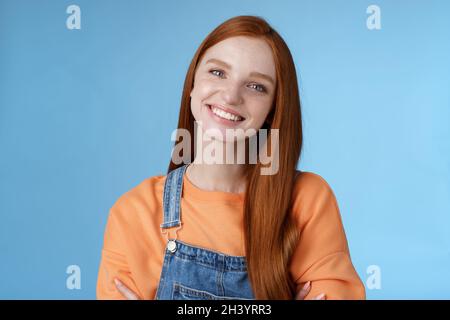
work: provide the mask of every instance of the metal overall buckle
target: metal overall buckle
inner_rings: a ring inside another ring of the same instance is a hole
[[[169,238],[169,232],[171,228],[167,229],[161,228],[161,232],[166,235],[167,243],[166,247],[169,252],[173,253],[177,250],[177,246],[176,242],[178,235],[178,229],[179,231],[182,227],[182,223],[180,221],[180,225],[175,229],[174,228],[175,234],[175,238]]]

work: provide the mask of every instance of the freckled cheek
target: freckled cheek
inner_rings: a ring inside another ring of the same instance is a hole
[[[214,82],[208,81],[197,81],[199,82],[195,84],[194,90],[194,94],[198,97],[197,98],[201,100],[207,98],[216,91],[218,90],[218,86]]]
[[[248,115],[249,114],[256,124],[263,124],[270,110],[271,104],[267,102],[263,101],[256,100],[251,103],[250,102],[247,106]]]
[[[194,116],[197,121],[202,120],[205,116],[203,107],[203,103],[209,99],[213,95],[216,90],[216,86],[208,81],[200,81],[195,82],[194,88],[192,92],[191,101],[191,110]]]

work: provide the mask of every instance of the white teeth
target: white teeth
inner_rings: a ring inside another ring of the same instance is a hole
[[[242,117],[234,115],[230,113],[224,111],[218,108],[216,108],[212,106],[210,106],[213,113],[217,115],[222,118],[229,120],[236,121],[241,121],[242,119]]]

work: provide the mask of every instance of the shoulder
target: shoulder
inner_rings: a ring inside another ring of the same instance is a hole
[[[143,215],[147,215],[152,212],[157,212],[158,207],[162,205],[162,197],[166,175],[157,175],[146,178],[130,189],[119,196],[119,198],[115,201],[110,210],[110,214],[121,220],[125,220],[129,222],[134,219],[138,219]]]
[[[303,223],[307,220],[311,219],[313,215],[319,213],[323,207],[329,207],[335,210],[329,210],[326,212],[338,211],[336,198],[332,188],[328,182],[319,174],[307,171],[302,171],[296,170],[296,177],[293,190],[292,201],[293,214]]]
[[[294,187],[294,197],[300,197],[304,200],[312,200],[316,197],[320,195],[329,195],[333,193],[333,191],[329,183],[320,175],[316,173],[306,171],[302,171],[296,170],[296,177]]]
[[[162,189],[161,185],[165,182],[164,176],[154,176],[145,179],[118,197],[118,198],[110,208],[105,229],[103,248],[116,253],[124,254],[130,250],[130,246],[136,247],[136,245],[142,242],[146,235],[151,234],[155,228],[159,228],[159,216],[162,194]]]

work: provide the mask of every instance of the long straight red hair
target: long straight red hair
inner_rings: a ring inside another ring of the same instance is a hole
[[[244,220],[245,250],[249,279],[256,299],[291,299],[295,297],[295,285],[289,271],[289,264],[299,237],[298,229],[291,213],[291,198],[295,181],[296,170],[302,147],[302,132],[301,109],[295,65],[289,49],[282,37],[261,17],[253,16],[237,16],[226,21],[213,30],[201,43],[190,64],[184,83],[178,125],[178,129],[187,129],[194,138],[194,120],[190,107],[190,94],[193,88],[196,69],[206,50],[221,41],[234,36],[247,36],[265,40],[272,49],[276,70],[277,84],[272,108],[267,118],[263,128],[279,130],[279,164],[278,173],[271,175],[260,175],[262,165],[259,161],[255,164],[245,165],[246,187],[244,206]],[[191,163],[195,157],[194,139],[191,139]],[[168,170],[170,172],[183,164],[176,164],[171,160]],[[271,146],[271,136],[269,131],[266,143]],[[178,135],[175,145],[182,138]]]

